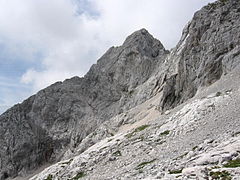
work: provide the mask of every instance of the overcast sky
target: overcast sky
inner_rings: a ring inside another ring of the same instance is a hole
[[[82,76],[87,72],[90,67],[109,47],[121,45],[126,37],[138,29],[145,28],[153,35],[161,41],[167,49],[174,47],[180,38],[182,29],[185,25],[192,17],[194,12],[214,0],[20,0],[0,0],[0,113],[16,103],[18,103],[39,90],[57,81],[61,81],[76,75]]]

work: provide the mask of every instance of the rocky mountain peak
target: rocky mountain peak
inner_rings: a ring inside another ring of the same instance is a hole
[[[93,132],[97,127],[107,120],[120,113],[150,98],[151,91],[143,94],[135,88],[142,86],[153,74],[166,57],[168,53],[159,41],[151,36],[146,30],[141,30],[134,33],[126,39],[122,46],[110,48],[90,69],[88,73],[82,78],[74,77],[63,82],[56,83],[42,90],[32,97],[28,99],[23,103],[13,107],[4,114],[0,116],[0,130],[1,134],[4,138],[0,140],[1,149],[0,150],[0,177],[12,176],[16,176],[20,173],[27,172],[46,163],[50,163],[62,158],[68,152],[74,152],[74,150],[86,136]],[[90,145],[86,145],[85,149]]]
[[[143,179],[148,173],[157,174],[161,177],[169,172],[162,173],[163,169],[168,169],[172,162],[181,170],[185,167],[178,167],[177,164],[187,151],[191,151],[189,157],[194,157],[196,148],[191,144],[202,144],[206,147],[205,139],[209,137],[213,129],[217,133],[210,136],[215,137],[222,135],[222,131],[227,125],[229,119],[220,121],[221,114],[216,118],[207,117],[207,121],[201,122],[208,113],[214,112],[216,108],[220,108],[219,112],[223,112],[225,101],[231,105],[230,95],[232,90],[221,89],[222,93],[218,93],[214,96],[205,96],[184,106],[183,105],[203,89],[207,89],[224,76],[240,65],[240,0],[221,0],[206,6],[196,13],[191,21],[184,30],[182,38],[176,47],[169,53],[159,40],[155,39],[146,29],[141,29],[128,36],[122,46],[110,48],[90,69],[88,73],[82,78],[76,77],[52,85],[26,100],[21,104],[16,105],[0,116],[0,149],[0,180],[25,174],[47,164],[78,155],[77,157],[48,168],[39,175],[32,178],[39,180],[51,178],[56,179],[74,179],[87,172],[89,179],[104,179],[118,179],[114,173],[117,170],[123,179]],[[152,164],[159,168],[156,172],[151,169],[141,171]],[[235,88],[239,88],[236,75],[234,82],[228,81]],[[215,121],[223,125],[217,131]],[[239,123],[237,114],[234,123]],[[143,125],[152,121],[153,125]],[[233,150],[234,156],[240,152]],[[131,157],[142,157],[141,162],[136,158]],[[121,152],[127,153],[121,158]],[[207,125],[210,120],[213,126]],[[110,168],[102,171],[103,167]],[[119,158],[122,163],[117,163]],[[231,154],[225,158],[231,158]],[[235,95],[239,94],[237,89]],[[126,131],[133,129],[130,133]],[[182,174],[178,169],[177,173]]]
[[[129,36],[128,36],[123,44],[123,47],[127,48],[131,48],[134,52],[134,50],[137,51],[143,55],[145,55],[151,57],[156,57],[160,54],[161,54],[166,51],[164,47],[161,42],[153,37],[147,30],[143,28],[133,33]]]
[[[142,41],[153,41],[154,39],[152,35],[144,28],[141,29],[134,32],[126,38],[126,39],[123,44],[123,45],[127,46],[128,45],[132,45],[132,46],[136,44],[136,43],[140,43]]]

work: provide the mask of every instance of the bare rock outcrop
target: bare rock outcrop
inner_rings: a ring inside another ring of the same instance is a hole
[[[59,161],[74,154],[78,153],[75,159],[53,165],[34,178],[41,179],[53,174],[55,179],[59,177],[65,179],[72,178],[81,168],[91,174],[85,179],[97,178],[116,179],[113,169],[126,179],[133,177],[140,178],[147,177],[150,173],[151,177],[174,177],[168,173],[164,176],[163,170],[169,169],[172,161],[177,168],[178,163],[191,166],[191,162],[184,163],[173,160],[187,149],[191,149],[194,143],[200,143],[210,136],[222,142],[225,137],[220,137],[221,130],[228,127],[237,132],[238,127],[231,127],[225,118],[216,118],[220,126],[214,129],[214,119],[207,120],[213,116],[216,106],[220,106],[219,111],[219,117],[224,108],[224,103],[233,103],[229,91],[225,90],[223,94],[217,94],[212,97],[206,94],[207,98],[203,96],[199,99],[181,108],[181,104],[193,97],[201,89],[207,89],[220,79],[235,69],[240,64],[240,0],[221,0],[203,7],[200,11],[196,12],[192,20],[185,28],[181,39],[177,46],[170,52],[164,48],[160,41],[154,38],[144,29],[135,32],[126,39],[122,46],[110,48],[90,69],[88,73],[82,78],[74,77],[63,82],[58,82],[42,90],[22,103],[13,107],[0,116],[0,172],[0,179],[4,180],[8,178],[27,174],[45,164]],[[155,124],[141,126],[128,133],[115,135],[103,126],[107,124],[117,132],[125,122],[129,127],[138,121],[147,121],[147,119],[156,120]],[[135,170],[139,171],[149,164],[154,165],[142,174],[136,174]],[[238,113],[234,112],[237,117],[230,120],[237,124]],[[237,85],[233,94],[237,97],[239,88]],[[120,164],[113,164],[117,158],[122,159]],[[99,170],[105,165],[107,174]],[[157,98],[158,104],[148,104],[148,100],[155,103]],[[141,161],[134,161],[136,156],[141,157]],[[227,139],[231,133],[226,131]],[[134,171],[128,172],[128,170],[135,167]],[[198,152],[203,157],[205,152]],[[126,156],[120,157],[122,151]],[[175,112],[167,111],[173,108]],[[114,137],[105,139],[108,135]],[[218,148],[214,145],[213,150]],[[167,155],[160,153],[164,151]],[[156,156],[160,154],[161,159]],[[229,83],[231,79],[228,75]],[[237,103],[239,98],[235,98]],[[97,169],[92,169],[93,165]],[[182,177],[186,177],[183,172]],[[148,106],[143,108],[144,104]]]
[[[240,53],[240,1],[236,0],[227,0],[225,1],[217,1],[202,8],[200,11],[196,12],[192,20],[185,28],[181,39],[176,48],[170,53],[169,61],[170,59],[168,73],[163,90],[163,97],[160,103],[160,107],[163,111],[174,107],[192,97],[195,95],[199,87],[208,86],[217,81],[222,75],[227,73],[237,66],[239,63]]]
[[[59,160],[63,155],[67,149],[74,149],[86,136],[92,132],[102,123],[122,111],[126,103],[132,98],[135,88],[147,81],[152,74],[168,53],[160,42],[152,37],[145,29],[141,29],[128,37],[122,46],[110,48],[89,71],[83,78],[75,77],[62,82],[58,82],[42,90],[35,95],[26,100],[21,104],[16,105],[0,116],[0,130],[1,136],[0,143],[1,147],[0,152],[0,179],[4,179],[27,173],[27,172],[35,169],[44,164]],[[150,98],[145,96],[144,98]]]

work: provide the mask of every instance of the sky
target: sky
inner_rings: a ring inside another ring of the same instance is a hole
[[[127,36],[139,29],[145,28],[155,37],[160,40],[167,49],[171,49],[176,45],[180,38],[182,30],[187,23],[196,11],[214,0],[106,0],[5,0],[0,0],[0,114],[13,105],[21,102],[31,95],[57,81],[62,81],[67,78],[75,76],[82,76],[87,72],[91,65],[97,61],[105,51],[112,46],[118,46],[122,44]]]

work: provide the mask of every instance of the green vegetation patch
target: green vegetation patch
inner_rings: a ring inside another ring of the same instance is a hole
[[[132,132],[126,135],[127,138],[131,138],[135,133],[142,131],[149,127],[151,125],[143,125],[137,128]]]
[[[231,180],[232,179],[231,174],[227,171],[223,170],[225,171],[218,171],[214,172],[212,171],[211,170],[210,175],[213,180]]]
[[[184,169],[176,169],[174,170],[169,170],[169,174],[178,174],[182,173],[182,170]]]
[[[229,2],[228,1],[228,0],[218,0],[223,3]]]
[[[116,151],[112,154],[115,156],[122,156],[121,152],[119,150],[117,151]]]
[[[222,167],[219,166],[214,166],[209,169],[218,169]]]
[[[52,180],[53,178],[53,177],[50,173],[45,180]]]
[[[134,132],[138,132],[142,131],[150,126],[148,125],[143,125],[139,127],[134,130]]]
[[[240,158],[239,158],[235,160],[232,160],[228,161],[228,163],[223,166],[226,168],[233,168],[240,167]]]
[[[157,159],[153,159],[153,160],[140,163],[136,168],[136,170],[142,169],[143,168],[147,165],[152,163]]]
[[[171,131],[167,130],[159,134],[162,136],[164,136],[170,134],[170,132]]]
[[[83,172],[80,172],[70,180],[77,180],[86,176],[87,175]]]

